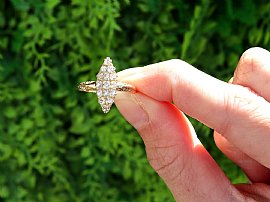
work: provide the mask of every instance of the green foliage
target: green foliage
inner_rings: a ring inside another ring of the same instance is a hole
[[[143,65],[173,58],[182,58],[206,72],[227,81],[231,76],[242,52],[250,46],[270,47],[270,3],[260,0],[235,1],[231,0],[224,1],[144,0],[135,1],[123,0],[45,0],[0,0],[0,173],[0,200],[9,202],[34,201],[64,202],[113,201],[174,201],[162,180],[156,175],[147,162],[142,141],[131,126],[126,123],[115,108],[107,115],[103,115],[94,95],[77,93],[75,86],[78,82],[94,78],[103,59],[110,55],[118,69]],[[243,182],[245,178],[238,168],[223,156],[214,145],[210,129],[192,120],[201,140],[233,182]]]

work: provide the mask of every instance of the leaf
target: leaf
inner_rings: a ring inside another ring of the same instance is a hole
[[[24,153],[23,155],[22,151],[18,150],[15,150],[14,153],[14,157],[15,157],[17,161],[19,166],[22,166],[26,164],[27,162],[27,158],[26,160]]]
[[[0,197],[3,198],[7,198],[9,195],[9,191],[7,187],[5,186],[0,186]]]
[[[11,154],[12,154],[12,150],[10,146],[6,144],[4,144],[0,142],[0,161],[4,161],[10,158]]]
[[[10,106],[8,106],[8,107],[4,109],[4,115],[8,118],[15,118],[17,114],[17,112],[15,108],[16,107]]]
[[[46,0],[46,7],[50,10],[54,9],[61,1],[59,0]]]
[[[83,147],[85,148],[82,148],[81,152],[81,156],[82,158],[86,158],[90,156],[90,149],[87,147]]]
[[[30,119],[25,118],[25,119],[22,120],[22,124],[21,122],[23,128],[27,130],[31,129],[32,127],[33,129],[34,124],[32,120]]]
[[[25,0],[11,0],[12,3],[15,8],[22,11],[27,11],[31,8],[30,7],[29,3]]]

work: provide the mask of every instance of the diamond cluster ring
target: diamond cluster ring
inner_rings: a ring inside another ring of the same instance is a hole
[[[108,113],[111,107],[114,102],[115,96],[117,95],[117,91],[127,92],[134,93],[136,92],[136,88],[133,86],[129,84],[123,82],[119,82],[117,79],[117,75],[111,59],[108,56],[104,61],[97,76],[97,81],[91,81],[81,82],[78,86],[78,90],[81,91],[95,93],[97,94],[99,104],[100,104],[104,113]]]

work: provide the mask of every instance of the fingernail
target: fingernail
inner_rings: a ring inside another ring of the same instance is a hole
[[[142,104],[137,94],[124,93],[120,93],[116,96],[115,103],[120,112],[130,124],[134,126],[136,129],[140,129],[144,127],[148,122],[149,118],[147,113],[143,108]]]

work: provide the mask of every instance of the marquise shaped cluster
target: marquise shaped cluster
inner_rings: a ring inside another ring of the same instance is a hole
[[[117,75],[111,59],[108,56],[104,61],[97,76],[96,87],[96,94],[97,92],[98,101],[101,106],[104,113],[108,113],[109,112],[111,107],[114,102],[114,99],[116,95],[117,91],[116,92],[117,79]]]

